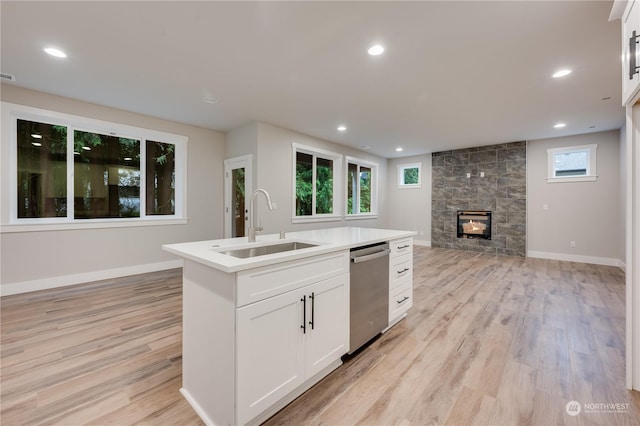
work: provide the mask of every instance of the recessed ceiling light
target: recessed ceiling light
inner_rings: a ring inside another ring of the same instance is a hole
[[[342,132],[346,131],[347,128],[345,127],[347,126],[341,125],[337,127],[337,130]]]
[[[384,51],[384,47],[380,45],[372,45],[368,50],[368,54],[372,56],[376,56],[382,54]]]
[[[65,58],[68,56],[61,50],[56,48],[50,47],[44,48],[44,50],[47,54],[48,54],[55,57],[61,58]]]
[[[92,150],[91,149],[91,147],[85,146],[83,146],[82,149],[88,151]]]
[[[207,96],[203,98],[203,102],[211,104],[215,104],[219,101],[217,99],[212,97]]]
[[[398,147],[394,150],[397,152],[402,152],[403,150],[403,148],[402,147]]]
[[[38,134],[31,134],[31,137],[35,139],[42,139],[42,135]]]
[[[560,70],[559,70],[552,75],[553,78],[558,78],[563,77],[569,75],[572,71],[569,69],[562,69]]]
[[[32,142],[32,145],[37,147],[41,147],[42,145],[41,143],[37,142]]]
[[[555,128],[562,128],[566,126],[566,124],[564,123],[558,123],[553,126]]]

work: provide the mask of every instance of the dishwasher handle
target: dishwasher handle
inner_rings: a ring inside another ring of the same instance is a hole
[[[384,249],[382,250],[374,253],[361,256],[357,256],[351,257],[351,262],[354,263],[360,263],[372,260],[389,255],[390,251],[389,249]]]

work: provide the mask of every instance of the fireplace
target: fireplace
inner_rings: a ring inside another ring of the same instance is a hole
[[[457,213],[457,238],[474,238],[491,240],[491,211],[459,211]]]

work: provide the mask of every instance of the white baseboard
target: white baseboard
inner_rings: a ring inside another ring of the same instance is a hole
[[[421,240],[415,240],[414,238],[413,243],[414,245],[418,246],[431,247],[431,241]]]
[[[183,267],[183,261],[180,259],[156,263],[139,265],[70,275],[4,284],[0,285],[0,296],[5,296],[36,291],[73,285],[139,274],[178,268]]]
[[[623,269],[624,263],[618,259],[610,258],[587,256],[550,252],[532,251],[528,250],[527,253],[527,257],[574,262],[592,264],[619,267]]]

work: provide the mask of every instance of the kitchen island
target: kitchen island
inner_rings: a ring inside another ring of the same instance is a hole
[[[389,303],[389,327],[402,318],[412,303],[412,237],[415,232],[364,228],[346,227],[259,236],[255,243],[248,243],[246,238],[225,239],[166,245],[164,249],[183,258],[183,385],[181,392],[206,424],[256,424],[266,419],[342,364],[341,358],[349,350],[349,249],[384,242],[390,243]]]

